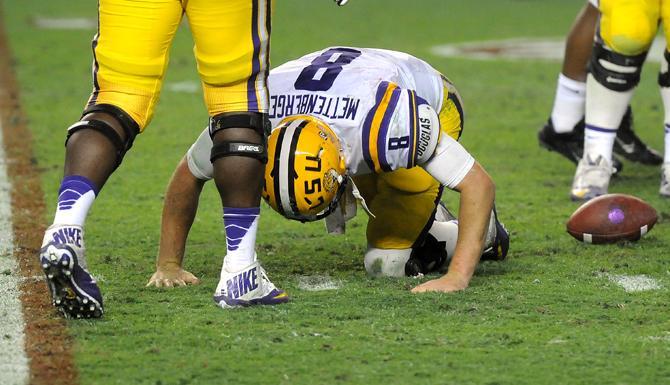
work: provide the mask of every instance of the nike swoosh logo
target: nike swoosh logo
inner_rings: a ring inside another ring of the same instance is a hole
[[[625,143],[625,142],[618,138],[616,138],[616,141],[623,150],[628,154],[633,154],[635,151],[635,143],[633,142],[629,143]]]

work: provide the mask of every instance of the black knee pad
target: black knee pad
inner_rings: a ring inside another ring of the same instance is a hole
[[[659,86],[666,88],[670,87],[670,52],[667,50],[664,51],[664,56],[665,64],[667,65],[666,72],[660,72],[658,78],[658,82]]]
[[[82,117],[95,112],[102,112],[110,115],[118,121],[123,129],[125,134],[125,140],[120,136],[114,128],[104,121],[96,119],[91,119],[81,120],[68,128],[65,143],[66,146],[70,138],[74,133],[83,129],[91,129],[104,135],[113,144],[116,149],[117,156],[116,167],[120,165],[126,152],[132,147],[135,138],[139,132],[139,125],[127,114],[119,108],[111,105],[103,104],[98,105],[91,105],[84,110]]]
[[[267,114],[254,112],[234,112],[228,113],[220,114],[210,118],[209,133],[213,141],[215,136],[218,132],[226,129],[237,128],[251,129],[257,132],[262,138],[262,143],[255,143],[244,141],[225,141],[218,143],[214,143],[211,153],[210,160],[212,162],[219,158],[227,156],[242,156],[251,157],[257,159],[263,163],[267,163],[267,144],[266,139],[269,134],[270,128],[270,122]]]
[[[607,48],[599,41],[594,44],[593,50],[589,64],[589,71],[600,84],[613,91],[622,92],[631,90],[639,83],[642,66],[646,58],[647,52],[633,56],[628,56],[617,53]]]

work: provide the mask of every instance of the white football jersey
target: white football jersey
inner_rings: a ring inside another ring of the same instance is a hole
[[[436,145],[439,127],[435,111],[440,111],[444,96],[444,85],[441,74],[424,61],[405,53],[380,49],[341,47],[331,47],[288,62],[272,70],[268,79],[270,96],[268,114],[274,128],[284,117],[295,115],[312,115],[327,123],[342,143],[349,175],[358,175],[373,172],[386,172],[401,168],[410,168],[425,161],[431,156]],[[189,151],[188,157],[190,170],[197,178],[211,179],[212,169],[209,157],[212,144],[206,129]],[[431,116],[427,116],[425,110],[433,111]]]

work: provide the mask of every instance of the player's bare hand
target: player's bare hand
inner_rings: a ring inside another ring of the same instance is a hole
[[[437,279],[431,280],[417,286],[411,290],[412,293],[435,292],[452,292],[464,290],[468,287],[469,280],[456,274],[449,274],[449,273]]]
[[[159,266],[146,285],[146,287],[152,286],[159,287],[170,287],[192,285],[196,285],[200,283],[200,280],[194,275],[178,266]]]

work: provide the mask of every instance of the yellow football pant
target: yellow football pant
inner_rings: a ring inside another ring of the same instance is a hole
[[[632,56],[640,54],[648,50],[657,32],[660,21],[664,21],[663,26],[666,39],[666,49],[670,49],[670,1],[666,0],[600,0],[599,7],[601,14],[599,33],[605,44],[616,52],[625,55]]]
[[[143,131],[151,119],[158,99],[168,62],[171,43],[185,13],[194,41],[194,53],[208,111],[210,117],[223,112],[242,111],[266,112],[268,98],[266,80],[269,67],[269,54],[270,28],[273,0],[99,0],[99,29],[93,40],[94,61],[93,68],[95,86],[87,105],[100,104],[109,104],[119,107],[131,116]]]
[[[390,172],[358,176],[353,178],[375,218],[369,216],[366,233],[368,244],[372,247],[383,249],[404,249],[411,248],[423,232],[430,228],[432,215],[441,196],[441,184],[422,168],[417,166],[410,169],[400,169]],[[455,139],[459,138],[463,128],[463,112],[460,99],[456,90],[450,82],[445,78],[444,100],[439,114],[441,130]]]

